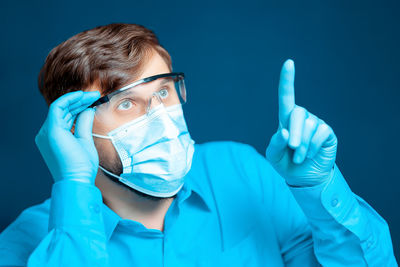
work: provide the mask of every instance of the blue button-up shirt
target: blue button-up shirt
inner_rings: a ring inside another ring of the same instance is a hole
[[[59,181],[53,185],[51,198],[40,204],[27,209],[0,235],[0,265],[23,266],[228,266],[359,266],[396,266],[388,225],[366,202],[351,191],[336,165],[332,179],[315,187],[289,187],[264,157],[259,154],[250,146],[232,142],[214,142],[196,146],[192,167],[186,177],[184,186],[174,199],[165,216],[164,231],[149,229],[139,222],[123,219],[103,203],[100,190],[96,186],[73,181]]]

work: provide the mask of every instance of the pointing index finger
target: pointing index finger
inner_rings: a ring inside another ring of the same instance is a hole
[[[294,64],[293,60],[289,59],[284,62],[280,75],[279,88],[279,121],[280,127],[287,128],[288,124],[289,117],[291,112],[295,106],[294,80],[295,76],[295,71]]]

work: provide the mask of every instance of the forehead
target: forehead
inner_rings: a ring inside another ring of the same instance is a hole
[[[143,70],[140,76],[135,79],[131,80],[122,86],[123,87],[129,84],[141,79],[159,74],[165,73],[169,73],[171,71],[169,67],[165,61],[157,52],[153,50],[149,57],[143,66]],[[95,81],[92,85],[88,87],[85,91],[94,91],[99,90],[100,86],[98,81]]]
[[[167,73],[171,71],[165,61],[157,52],[152,52],[151,56],[144,66],[143,65],[143,70],[142,74],[135,80],[138,80],[151,76],[164,73]]]

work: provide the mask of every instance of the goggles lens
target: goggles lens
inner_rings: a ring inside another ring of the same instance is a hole
[[[186,101],[186,91],[183,74],[172,74],[169,76],[163,76],[157,79],[149,79],[157,76],[154,76],[143,79],[145,81],[138,83],[131,87],[128,85],[117,91],[107,95],[107,101],[103,101],[99,104],[94,103],[95,114],[95,118],[109,129],[114,129],[146,114],[147,114],[150,109],[162,103],[166,107],[178,104],[184,104]],[[146,81],[147,78],[151,81]]]

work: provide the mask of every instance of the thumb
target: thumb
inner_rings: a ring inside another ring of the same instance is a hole
[[[283,156],[288,142],[289,137],[289,133],[286,128],[281,128],[273,135],[268,146],[266,150],[266,157],[271,163],[275,163],[279,161]]]
[[[93,141],[92,134],[92,129],[95,111],[94,113],[94,109],[90,108],[88,108],[80,113],[77,117],[76,123],[75,126],[75,137],[80,138]]]

